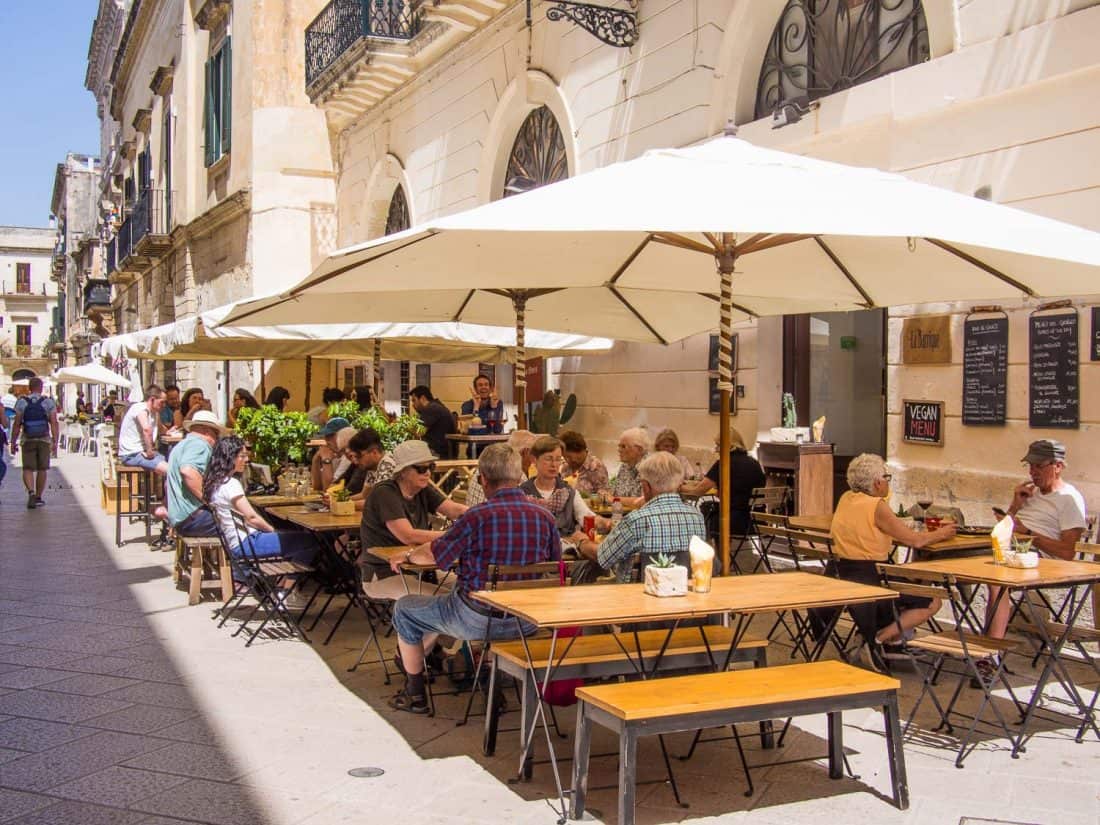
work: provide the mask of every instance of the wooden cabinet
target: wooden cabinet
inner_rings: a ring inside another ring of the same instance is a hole
[[[782,443],[761,441],[758,446],[758,459],[768,477],[768,484],[786,483],[792,486],[795,515],[831,515],[833,511],[833,455],[834,445],[830,443]]]

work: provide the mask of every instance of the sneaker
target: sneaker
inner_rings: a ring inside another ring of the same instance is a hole
[[[36,505],[39,507],[45,506],[46,503],[44,499],[40,496],[36,496]]]
[[[30,493],[27,500],[27,509],[32,510],[36,508],[38,500],[36,494]]]
[[[987,689],[991,689],[994,684],[995,675],[997,668],[997,664],[988,658],[977,661],[976,666],[978,675],[970,677],[970,687],[974,689],[981,689],[983,682]]]
[[[388,700],[389,706],[394,709],[418,715],[424,715],[428,714],[430,710],[426,694],[414,695],[407,694],[403,689]]]

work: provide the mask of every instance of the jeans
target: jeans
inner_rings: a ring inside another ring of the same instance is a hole
[[[154,453],[153,458],[148,458],[144,454],[139,452],[120,456],[119,459],[124,466],[139,467],[147,470],[154,471],[161,464],[166,463],[166,458],[159,453]]]
[[[179,523],[173,525],[178,535],[188,537],[216,537],[218,533],[217,527],[210,512],[204,508],[198,508]]]
[[[406,595],[395,602],[393,613],[393,625],[402,641],[411,644],[421,644],[425,635],[438,634],[449,636],[459,640],[476,641],[485,639],[489,617],[477,611],[467,604],[457,590],[445,595],[434,596],[418,595]],[[510,616],[505,618],[496,617],[492,619],[492,639],[513,639],[518,637],[515,619]],[[537,629],[534,625],[523,623],[523,635],[529,635]]]
[[[250,546],[242,550],[241,544],[233,547],[233,555],[242,556],[246,550],[259,558],[280,557],[306,565],[311,565],[320,549],[313,534],[306,531],[264,532],[251,532],[247,540]]]

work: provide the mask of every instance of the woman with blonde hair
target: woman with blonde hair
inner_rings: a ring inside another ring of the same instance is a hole
[[[680,443],[677,433],[672,428],[665,428],[658,433],[654,441],[654,449],[659,452],[668,452],[677,458],[683,471],[685,481],[691,481],[697,479],[699,474],[686,457],[679,453]]]
[[[730,463],[729,476],[730,498],[730,530],[732,535],[746,535],[750,526],[750,509],[753,490],[766,485],[766,476],[759,462],[748,453],[743,439],[739,431],[731,425],[729,430],[730,438]],[[706,495],[720,490],[720,461],[715,461],[703,478],[683,485],[680,492],[693,496]],[[716,449],[720,449],[719,437],[715,436]]]

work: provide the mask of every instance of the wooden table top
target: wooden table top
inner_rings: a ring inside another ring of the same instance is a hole
[[[805,572],[787,572],[713,578],[710,593],[689,593],[681,597],[657,597],[646,594],[642,584],[611,584],[477,592],[471,595],[480,601],[542,627],[577,625],[596,625],[706,616],[729,611],[742,614],[863,603],[897,597],[894,591]]]
[[[361,515],[358,511],[350,515],[336,515],[327,511],[316,511],[308,509],[300,505],[267,508],[269,513],[306,529],[318,532],[340,531],[356,529],[361,525]]]
[[[904,569],[915,578],[924,578],[920,574],[927,574],[933,577],[949,574],[961,581],[969,583],[998,585],[1018,589],[1069,585],[1100,581],[1100,563],[1040,558],[1038,568],[1024,569],[995,564],[991,557],[971,557],[924,561],[904,565]]]
[[[447,439],[455,442],[480,444],[491,443],[500,443],[505,442],[510,438],[510,433],[494,433],[478,435],[474,435],[458,433],[451,433],[446,435]]]
[[[321,501],[322,497],[320,494],[310,494],[303,497],[299,496],[276,494],[249,496],[249,502],[255,506],[267,508],[292,505],[301,505],[305,503]]]
[[[971,550],[991,549],[992,543],[989,535],[958,535],[950,539],[947,539],[919,549],[919,552],[931,554],[945,554]],[[832,517],[830,513],[821,515],[793,516],[789,518],[788,523],[792,529],[826,534],[830,532]]]

